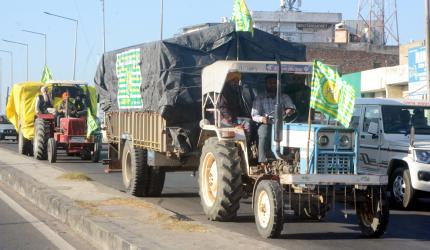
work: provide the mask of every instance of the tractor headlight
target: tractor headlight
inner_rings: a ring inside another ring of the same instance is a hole
[[[350,140],[349,136],[345,135],[343,135],[342,137],[341,135],[340,141],[340,145],[343,147],[345,147],[349,145],[350,141]]]
[[[430,163],[430,151],[426,150],[415,150],[415,160],[420,163]]]
[[[318,139],[318,144],[321,146],[325,146],[329,143],[329,139],[328,136],[324,135],[321,135]]]

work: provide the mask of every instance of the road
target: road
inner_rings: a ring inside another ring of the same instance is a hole
[[[42,249],[62,249],[66,250],[81,249],[94,249],[87,242],[76,235],[66,226],[47,214],[38,209],[32,204],[16,193],[4,185],[0,184],[0,249],[29,249],[33,250]]]
[[[301,221],[293,216],[288,216],[281,239],[263,240],[271,244],[289,249],[409,249],[428,249],[430,241],[430,202],[422,200],[415,210],[407,211],[391,210],[390,222],[386,234],[380,239],[366,239],[361,237],[354,213],[351,209],[347,209],[348,216],[346,220],[342,209],[344,205],[336,202],[336,209],[330,212],[323,222],[311,222]],[[203,213],[198,194],[198,186],[196,177],[191,176],[190,172],[167,173],[163,197],[155,198],[143,198],[146,200],[172,211],[186,216],[194,220],[213,225],[217,227],[243,234],[256,239],[260,238],[256,229],[254,222],[250,198],[242,201],[237,219],[233,222],[210,222]],[[94,180],[103,184],[123,191],[121,173],[115,173],[105,174],[102,165],[93,163],[64,155],[59,155],[57,163],[52,166],[69,171],[77,171],[85,173]],[[1,147],[17,152],[17,144],[0,144]]]

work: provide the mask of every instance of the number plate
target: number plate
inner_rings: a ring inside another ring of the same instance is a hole
[[[5,136],[5,140],[15,140],[18,138],[15,136]]]
[[[70,140],[71,143],[81,143],[85,142],[85,137],[71,137]]]

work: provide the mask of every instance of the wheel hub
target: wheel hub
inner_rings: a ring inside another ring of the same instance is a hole
[[[257,202],[257,211],[259,224],[264,228],[265,228],[268,226],[270,218],[270,214],[271,210],[269,197],[267,193],[264,191],[263,191],[259,194]]]
[[[128,187],[131,179],[131,157],[130,153],[127,153],[126,158],[126,160],[123,172],[124,172],[122,176],[123,176],[123,181],[126,187]]]
[[[210,153],[208,153],[205,158],[204,160],[203,181],[203,198],[205,202],[208,206],[212,206],[214,203],[217,196],[218,186],[218,171],[216,161],[214,156]]]
[[[396,177],[393,183],[393,192],[395,199],[399,202],[403,202],[405,191],[406,186],[404,180],[402,176],[396,176]]]

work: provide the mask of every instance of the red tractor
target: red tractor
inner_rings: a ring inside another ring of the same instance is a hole
[[[102,146],[100,134],[93,134],[87,137],[87,115],[92,115],[85,112],[79,115],[70,113],[67,108],[62,118],[52,109],[49,110],[53,113],[37,115],[35,122],[35,130],[33,146],[34,157],[39,160],[47,159],[51,164],[57,161],[57,150],[61,149],[66,151],[67,155],[80,155],[83,160],[91,160],[94,162],[98,162],[100,158],[101,148]],[[88,87],[86,84],[76,84],[56,83],[52,84],[51,93],[53,102],[56,103],[62,93],[68,93],[70,100],[76,99],[78,95],[90,103]],[[66,101],[69,102],[68,98]]]

